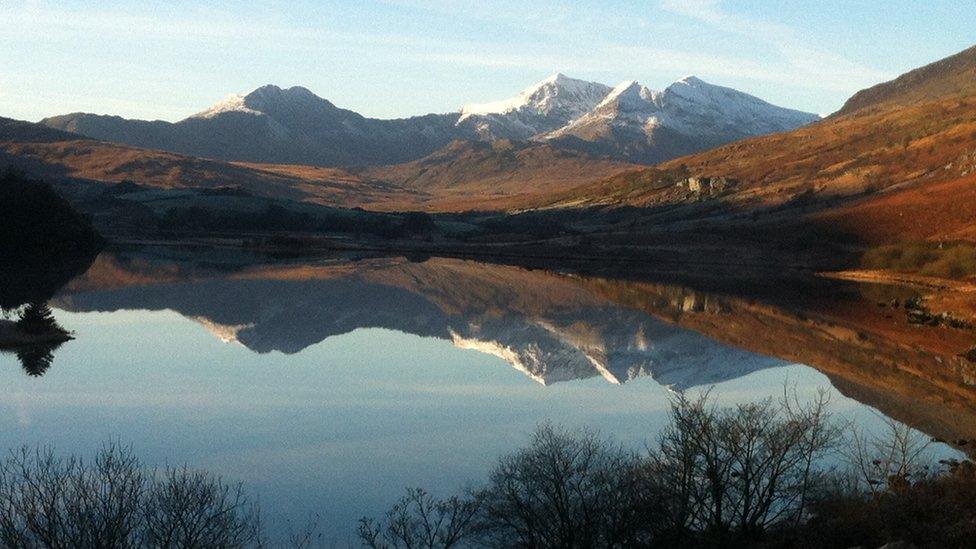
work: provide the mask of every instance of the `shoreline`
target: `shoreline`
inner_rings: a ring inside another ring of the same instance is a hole
[[[851,270],[817,272],[817,276],[834,279],[890,285],[897,285],[921,289],[940,291],[949,291],[965,293],[976,293],[976,283],[959,280],[892,271],[851,269]]]

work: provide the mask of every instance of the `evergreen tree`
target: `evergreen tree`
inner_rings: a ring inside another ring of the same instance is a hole
[[[19,318],[16,324],[19,329],[25,333],[37,335],[55,333],[55,332],[66,333],[63,327],[58,324],[49,306],[45,303],[31,303],[20,313]]]

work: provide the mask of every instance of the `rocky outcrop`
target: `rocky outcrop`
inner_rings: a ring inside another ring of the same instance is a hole
[[[698,197],[715,197],[739,186],[739,181],[735,179],[721,176],[717,177],[707,177],[700,176],[696,177],[691,177],[681,180],[676,183],[677,187],[684,189]]]

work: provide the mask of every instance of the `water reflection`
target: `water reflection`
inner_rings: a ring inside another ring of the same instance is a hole
[[[904,298],[905,289],[817,280],[747,281],[714,278],[692,283],[570,274],[450,259],[373,258],[357,261],[335,260],[279,265],[258,265],[238,259],[212,263],[104,254],[82,278],[71,283],[54,304],[68,311],[172,310],[195,321],[220,340],[240,344],[257,353],[295,354],[330,338],[364,328],[380,328],[451,341],[455,346],[497,356],[531,379],[543,385],[598,377],[616,384],[646,376],[677,390],[723,382],[765,369],[801,362],[823,371],[841,391],[944,439],[976,439],[976,369],[958,354],[974,336],[970,332],[916,327],[875,304]]]
[[[22,258],[0,264],[0,311],[4,317],[13,316],[17,312],[45,310],[49,314],[44,304],[69,281],[87,271],[96,257],[83,256],[70,257],[58,255],[51,257],[35,257],[29,261]],[[0,353],[8,353],[16,355],[25,373],[32,377],[41,377],[54,363],[54,354],[69,337],[57,324],[52,315],[49,326],[42,322],[37,331],[49,330],[48,337],[24,339],[23,331],[11,320],[0,318]]]
[[[762,369],[786,365],[790,362],[747,352],[661,320],[639,309],[624,307],[581,286],[576,279],[518,268],[436,258],[422,263],[394,259],[375,259],[352,264],[344,262],[283,267],[260,267],[233,273],[179,275],[179,269],[159,269],[166,274],[157,281],[134,275],[127,262],[105,256],[86,277],[73,283],[56,304],[69,311],[173,310],[199,323],[221,341],[238,343],[258,353],[277,351],[292,355],[329,338],[364,328],[383,328],[420,336],[449,340],[458,348],[475,350],[499,357],[541,385],[599,377],[616,384],[646,376],[675,389],[718,383]],[[133,284],[102,285],[102,280],[134,280]],[[693,298],[684,305],[697,308]]]
[[[40,377],[51,368],[54,361],[54,352],[60,348],[63,343],[53,343],[18,347],[13,351],[16,355],[21,364],[22,368],[27,375],[33,377]]]
[[[858,401],[946,440],[974,439],[974,399],[965,364],[954,359],[968,333],[907,324],[903,313],[877,306],[892,297],[877,289],[815,281],[749,284],[717,277],[689,281],[645,276],[541,270],[440,258],[378,258],[266,264],[232,251],[212,250],[196,257],[184,249],[158,249],[100,256],[85,275],[72,281],[51,301],[59,320],[79,338],[59,349],[53,367],[46,353],[26,362],[44,378],[29,379],[15,368],[1,367],[0,448],[50,443],[67,452],[88,453],[103,441],[123,439],[154,464],[189,463],[246,483],[287,520],[302,522],[310,511],[327,516],[341,546],[358,516],[380,513],[405,487],[421,485],[446,494],[484,475],[496,457],[521,446],[539,421],[597,428],[631,445],[653,440],[666,415],[669,390],[713,386],[721,404],[744,403],[782,394],[784,380],[798,385],[805,396],[833,383],[838,413],[875,417]]]

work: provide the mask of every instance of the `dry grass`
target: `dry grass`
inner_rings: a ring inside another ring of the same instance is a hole
[[[880,269],[919,273],[923,275],[950,278],[962,278],[976,274],[976,246],[970,243],[945,244],[928,242],[908,242],[900,244],[883,246],[866,251],[862,259],[862,267],[869,269]]]

